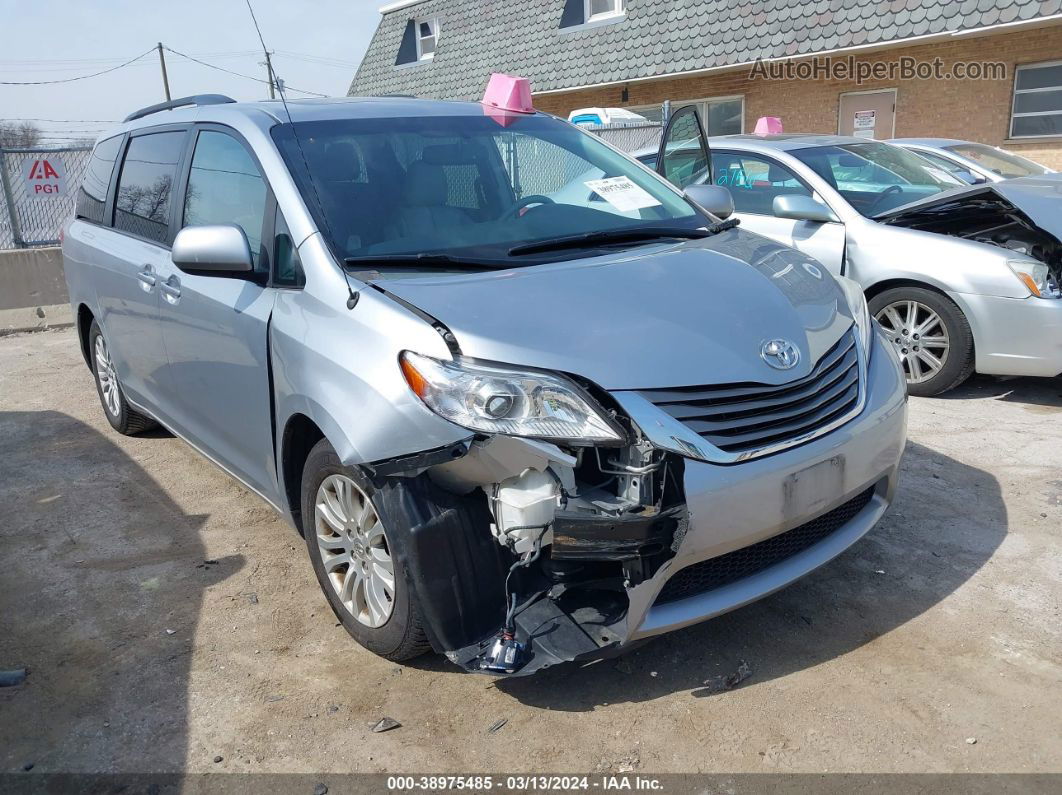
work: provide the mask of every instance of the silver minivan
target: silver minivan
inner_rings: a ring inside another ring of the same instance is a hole
[[[393,98],[248,103],[207,94],[141,110],[97,143],[62,249],[81,345],[110,425],[127,435],[161,424],[264,498],[303,534],[318,581],[332,609],[355,640],[388,659],[405,660],[433,648],[467,670],[522,675],[562,661],[598,658],[646,638],[721,614],[773,592],[832,559],[870,530],[892,500],[905,439],[906,395],[900,361],[879,333],[856,283],[832,276],[809,257],[712,216],[724,191],[707,185],[683,193],[591,135],[549,115],[459,103]],[[566,202],[572,180],[580,180],[601,200]]]

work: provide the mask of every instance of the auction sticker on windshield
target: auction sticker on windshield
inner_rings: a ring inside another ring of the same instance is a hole
[[[646,191],[634,183],[626,176],[585,181],[585,185],[618,210],[624,212],[657,206],[662,204]]]

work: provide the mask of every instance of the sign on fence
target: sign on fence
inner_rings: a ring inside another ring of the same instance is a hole
[[[89,161],[91,149],[87,147],[0,149],[0,250],[57,244],[60,231],[66,222],[73,216],[77,194]]]
[[[59,197],[67,195],[67,187],[66,168],[61,158],[57,155],[41,156],[26,160],[22,165],[22,178],[28,183],[27,187],[28,195],[35,199]]]

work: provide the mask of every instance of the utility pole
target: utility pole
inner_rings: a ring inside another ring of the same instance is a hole
[[[157,45],[164,87],[166,101],[170,101],[171,97],[163,46],[160,41]]]
[[[275,77],[271,63],[271,54],[267,49],[265,52],[265,63],[267,70],[269,81],[269,91],[271,99],[275,99]]]

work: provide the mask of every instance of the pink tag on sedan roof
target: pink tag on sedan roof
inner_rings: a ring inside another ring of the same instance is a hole
[[[487,106],[503,110],[522,113],[534,113],[531,96],[530,81],[526,78],[498,73],[492,73],[490,78],[481,103]]]
[[[765,116],[758,119],[755,128],[754,133],[758,135],[775,134],[781,134],[783,131],[782,122],[779,117],[775,117]]]

